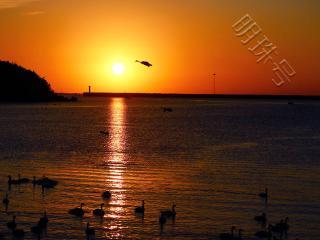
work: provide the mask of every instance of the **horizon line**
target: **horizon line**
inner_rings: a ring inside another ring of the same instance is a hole
[[[60,93],[63,94],[74,94],[81,95],[85,97],[150,97],[159,98],[163,97],[170,98],[170,97],[175,98],[186,98],[190,97],[203,98],[257,98],[273,98],[284,99],[288,98],[299,99],[311,99],[320,100],[320,95],[313,95],[291,94],[219,94],[187,93],[144,93],[134,92],[130,93],[120,92],[84,92],[82,93]]]
[[[319,95],[311,94],[282,94],[262,93],[263,94],[257,93],[215,93],[217,94],[209,93],[179,93],[171,92],[173,93],[167,92],[162,93],[160,92],[59,92],[56,94],[65,94],[69,95],[73,94],[78,95],[160,95],[167,96],[165,95],[182,96],[234,96],[268,96],[273,97],[271,96],[278,97],[313,97],[320,98],[320,93]]]

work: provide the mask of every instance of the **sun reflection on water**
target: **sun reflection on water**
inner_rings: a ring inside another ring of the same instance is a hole
[[[121,98],[112,99],[108,109],[109,113],[109,136],[107,146],[106,161],[109,170],[108,175],[107,184],[110,189],[112,193],[112,197],[109,203],[109,213],[107,217],[113,220],[107,228],[110,230],[122,228],[116,220],[121,218],[124,214],[125,209],[124,209],[126,198],[125,192],[125,188],[123,182],[123,175],[126,168],[126,106],[125,99]]]

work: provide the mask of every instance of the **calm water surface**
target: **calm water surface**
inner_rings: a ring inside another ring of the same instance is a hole
[[[262,228],[252,220],[254,216],[266,211],[270,222],[274,223],[288,216],[290,220],[289,239],[319,239],[320,231],[320,147],[320,104],[315,102],[304,102],[294,105],[279,101],[200,100],[184,99],[129,99],[115,98],[83,99],[76,103],[0,105],[0,194],[9,193],[10,203],[7,212],[2,205],[0,215],[0,233],[4,239],[13,239],[5,224],[16,214],[19,227],[27,231],[25,239],[36,239],[30,232],[30,227],[36,223],[43,211],[47,210],[50,221],[43,239],[85,239],[84,229],[88,220],[96,229],[96,239],[219,239],[220,232],[227,232],[233,225],[244,230],[244,239],[254,239],[254,233]],[[16,178],[18,173],[27,178],[45,175],[59,181],[59,186],[42,194],[41,188],[30,185],[13,186],[8,192],[7,177],[9,173]],[[158,224],[159,210],[171,208],[172,202],[177,204],[177,216],[175,222],[169,220],[162,233]],[[104,190],[112,191],[112,200],[105,202],[106,215],[103,219],[92,216],[92,211],[102,203],[101,194]],[[86,214],[82,220],[68,215],[68,209],[78,206],[82,201],[85,205]],[[256,195],[268,185],[270,193],[270,200],[268,206]],[[143,198],[146,202],[146,211],[143,218],[134,214],[134,207],[140,205]],[[174,113],[165,113],[161,110],[165,105],[174,108]],[[111,136],[101,136],[100,130],[108,130]]]

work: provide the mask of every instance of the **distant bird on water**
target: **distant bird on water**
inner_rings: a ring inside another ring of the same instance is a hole
[[[146,66],[147,67],[152,67],[153,65],[147,61],[142,61],[136,60],[136,62]]]

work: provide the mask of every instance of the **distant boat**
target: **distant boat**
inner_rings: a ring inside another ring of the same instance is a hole
[[[290,102],[289,100],[288,105],[294,105],[295,103],[291,101]]]
[[[109,135],[109,132],[107,131],[100,131],[100,134],[107,135]]]
[[[172,108],[164,107],[163,110],[165,112],[173,112],[173,109]]]

